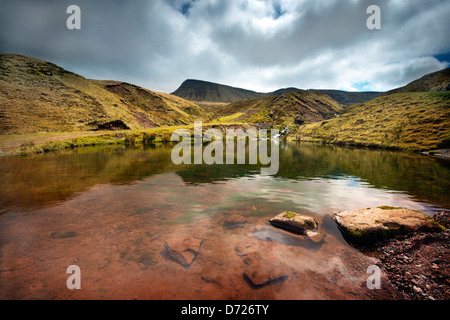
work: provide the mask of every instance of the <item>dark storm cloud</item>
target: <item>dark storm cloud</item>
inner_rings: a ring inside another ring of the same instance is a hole
[[[1,41],[0,50],[4,52],[16,52],[31,55],[82,71],[93,77],[97,74],[119,78],[145,78],[152,70],[151,62],[157,60],[157,56],[167,56],[178,49],[173,46],[174,33],[169,24],[164,23],[159,15],[157,6],[153,6],[147,1],[134,1],[132,6],[126,1],[21,1],[3,1],[0,10],[0,37]],[[70,16],[66,12],[66,8],[75,2],[81,9],[82,30],[68,30],[66,26],[66,19]]]
[[[9,0],[0,2],[0,51],[26,54],[47,60],[90,78],[116,79],[135,83],[151,89],[171,92],[186,78],[196,78],[224,83],[262,91],[267,91],[288,86],[324,88],[388,90],[428,73],[445,67],[449,64],[434,57],[449,54],[450,2],[443,0],[416,1],[388,0],[381,1],[351,0],[304,1],[298,0],[191,0],[77,1]],[[82,30],[67,30],[66,25],[66,9],[71,3],[81,7]],[[366,28],[367,8],[371,4],[380,5],[382,12],[382,30],[370,30]]]
[[[249,22],[243,17],[234,21],[232,25],[218,26],[214,41],[220,44],[223,50],[249,64],[266,65],[280,64],[289,65],[297,62],[303,58],[316,54],[329,48],[337,49],[348,46],[366,35],[368,31],[365,27],[366,15],[360,14],[365,12],[367,6],[362,3],[351,3],[345,6],[340,2],[331,2],[326,6],[319,6],[314,3],[295,8],[295,11],[290,13],[292,17],[289,25],[284,28],[275,26],[266,30],[259,24],[252,25],[247,32],[241,32]],[[356,18],[349,20],[349,16]]]

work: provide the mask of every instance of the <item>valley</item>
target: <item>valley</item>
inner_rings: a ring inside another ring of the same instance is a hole
[[[450,71],[446,69],[427,75],[403,87],[386,92],[348,92],[336,90],[302,90],[294,87],[284,88],[268,93],[263,93],[200,80],[186,80],[171,94],[153,91],[133,84],[117,81],[88,79],[45,61],[17,54],[1,54],[0,61],[0,155],[25,155],[91,145],[143,143],[150,141],[170,141],[170,132],[178,128],[192,128],[194,121],[203,121],[205,128],[217,126],[274,127],[288,126],[291,132],[286,138],[291,140],[419,151],[449,148],[450,134]]]

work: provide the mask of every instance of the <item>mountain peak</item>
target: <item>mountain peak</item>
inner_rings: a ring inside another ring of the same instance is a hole
[[[241,100],[256,99],[271,96],[280,96],[286,93],[298,91],[314,91],[328,95],[341,104],[348,105],[354,103],[362,103],[377,97],[382,93],[380,92],[351,92],[336,90],[318,90],[314,89],[304,90],[293,87],[282,88],[272,92],[264,93],[230,86],[201,80],[191,79],[186,79],[177,90],[172,93],[172,94],[187,100],[199,102],[220,102],[229,103]]]
[[[238,100],[258,98],[264,96],[264,93],[259,93],[249,90],[238,88],[216,83],[193,79],[186,79],[177,90],[172,93],[172,94],[188,100],[195,101],[222,102],[233,102]]]

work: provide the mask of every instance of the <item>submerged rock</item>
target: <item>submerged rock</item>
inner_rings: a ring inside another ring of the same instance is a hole
[[[58,238],[62,239],[69,238],[77,237],[78,235],[77,233],[73,231],[69,231],[61,234],[57,232],[52,233],[51,236],[53,238]]]
[[[169,245],[167,242],[164,243],[165,255],[170,259],[176,262],[186,269],[190,267],[197,257],[204,240],[201,240],[198,245],[196,244],[192,245],[192,243],[182,243]]]
[[[384,206],[374,208],[368,208],[336,213],[333,218],[345,236],[350,240],[360,244],[373,244],[400,235],[409,235],[418,232],[432,232],[446,230],[443,226],[438,223],[431,217],[422,212],[404,208],[399,208]]]
[[[288,275],[284,274],[284,273],[279,271],[273,270],[267,273],[263,273],[256,269],[244,272],[243,277],[250,287],[254,289],[259,289],[269,285],[272,285],[286,281],[288,279]]]
[[[297,234],[306,235],[313,234],[317,231],[319,226],[316,220],[309,216],[299,214],[292,212],[288,211],[281,213],[268,221],[274,226]]]
[[[243,227],[245,224],[246,220],[243,216],[235,214],[226,218],[224,222],[224,226],[228,228],[236,228]]]
[[[255,227],[252,233],[252,237],[261,241],[269,241],[291,246],[299,246],[307,248],[311,250],[318,250],[325,242],[326,235],[324,234],[317,233],[313,236],[297,235],[287,231],[271,227],[263,226],[255,226]]]

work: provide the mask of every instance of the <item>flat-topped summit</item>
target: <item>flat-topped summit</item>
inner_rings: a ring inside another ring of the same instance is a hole
[[[199,80],[189,79],[182,83],[180,87],[175,91],[172,94],[188,100],[195,101],[224,102],[233,102],[238,100],[259,98],[264,96],[265,94],[249,90],[238,88],[216,83]]]

